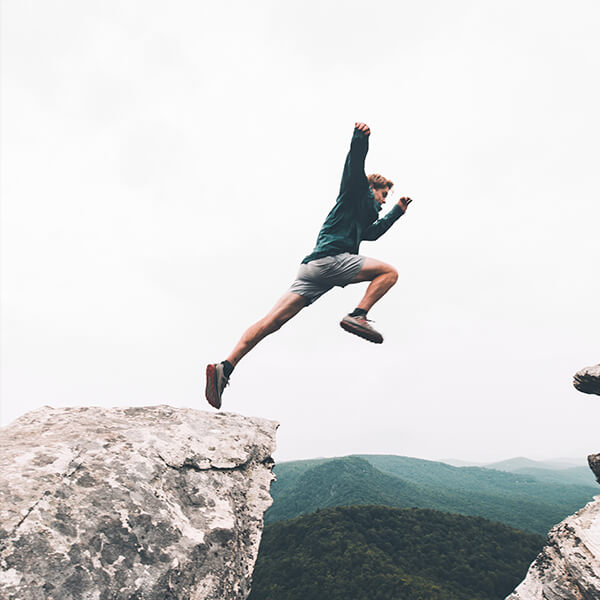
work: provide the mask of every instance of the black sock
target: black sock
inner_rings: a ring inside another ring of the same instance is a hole
[[[354,317],[358,316],[362,316],[366,317],[368,311],[360,308],[355,308],[354,311],[349,314],[349,316]]]
[[[234,369],[234,367],[229,361],[225,360],[221,363],[223,366],[223,370],[226,377],[230,376]]]

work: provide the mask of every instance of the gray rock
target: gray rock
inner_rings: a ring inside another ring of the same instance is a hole
[[[235,600],[247,597],[263,525],[263,513],[272,502],[269,493],[277,422],[226,413],[207,413],[195,410],[160,406],[128,409],[75,408],[57,409],[45,408],[29,413],[0,431],[0,597],[4,600]]]
[[[590,394],[596,394],[600,395],[600,364],[593,366],[584,368],[577,372],[574,376],[573,384],[575,388],[582,392]]]
[[[594,500],[572,516],[568,517],[549,532],[547,544],[529,568],[526,578],[506,600],[600,600],[600,496],[595,496]],[[600,455],[593,455],[588,458],[590,466],[598,464],[597,460]],[[599,471],[592,468],[597,476]]]

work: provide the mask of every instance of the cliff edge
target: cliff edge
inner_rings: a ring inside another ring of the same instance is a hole
[[[592,502],[551,529],[547,544],[531,565],[525,579],[506,600],[600,600],[600,496],[595,496]],[[574,385],[580,392],[600,394],[600,365],[583,369],[574,375]],[[600,484],[600,454],[587,456],[589,465]]]
[[[228,413],[207,413],[196,410],[159,406],[135,408],[44,408],[27,414],[0,431],[0,597],[7,600],[79,600],[85,598],[97,600],[235,600],[247,598],[262,531],[264,512],[271,503],[270,489],[277,423]]]
[[[549,532],[547,544],[531,565],[525,579],[506,600],[600,600],[600,496],[596,496],[595,500],[573,515],[568,517]]]

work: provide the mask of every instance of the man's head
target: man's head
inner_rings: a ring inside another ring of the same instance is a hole
[[[392,181],[386,178],[379,174],[372,174],[367,177],[370,186],[373,192],[375,199],[380,205],[386,202],[387,195],[394,185]]]

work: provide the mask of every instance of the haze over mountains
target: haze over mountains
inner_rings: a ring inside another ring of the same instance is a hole
[[[557,483],[570,483],[578,485],[594,485],[595,481],[594,477],[585,460],[581,460],[565,458],[545,461],[537,461],[522,457],[518,457],[499,462],[482,465],[486,468],[515,473],[528,474],[533,476],[541,481]]]
[[[440,459],[436,461],[459,467],[466,466],[474,466],[504,470],[511,470],[515,468],[530,467],[534,467],[550,469],[564,469],[572,467],[577,467],[586,466],[586,462],[585,458],[564,457],[545,460],[535,460],[525,457],[515,457],[501,461],[487,462],[477,462],[451,458]]]
[[[541,460],[533,460],[526,457],[516,457],[492,463],[486,463],[479,465],[483,467],[509,471],[522,468],[539,468],[560,470],[580,466],[587,466],[585,459],[565,458],[559,458],[540,461]]]

